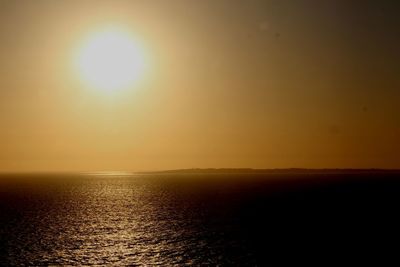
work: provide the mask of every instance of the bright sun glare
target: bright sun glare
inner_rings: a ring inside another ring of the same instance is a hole
[[[144,52],[139,45],[129,33],[118,29],[109,29],[90,35],[79,49],[76,62],[79,75],[83,81],[93,88],[111,91],[126,88],[131,86],[140,79],[144,74],[146,62]]]

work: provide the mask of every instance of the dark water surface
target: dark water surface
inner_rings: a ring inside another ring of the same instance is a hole
[[[400,250],[399,231],[400,175],[395,173],[336,174],[154,174],[130,175],[1,175],[0,190],[0,266],[24,265],[35,266],[62,265],[170,265],[241,266],[279,266],[289,262],[306,263],[321,263],[338,262],[380,260],[396,260]]]

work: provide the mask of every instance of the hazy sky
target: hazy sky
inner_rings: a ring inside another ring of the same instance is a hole
[[[12,1],[0,0],[0,171],[44,171],[151,170],[200,167],[235,167],[278,168],[287,167],[400,168],[400,21],[398,1],[305,1],[252,0],[178,1]],[[143,44],[149,56],[149,70],[145,80],[129,89],[109,94],[85,87],[79,80],[72,65],[75,50],[88,35],[110,25],[117,25],[128,29]]]

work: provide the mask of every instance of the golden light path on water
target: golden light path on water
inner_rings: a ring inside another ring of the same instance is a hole
[[[227,248],[225,242],[231,242],[218,227],[210,227],[205,224],[208,218],[202,207],[204,203],[196,202],[196,196],[177,193],[175,186],[164,184],[164,177],[143,174],[127,175],[127,173],[110,172],[104,174],[96,173],[92,174],[70,175],[51,177],[36,188],[30,188],[22,197],[28,201],[30,208],[22,207],[23,216],[13,226],[12,235],[21,237],[13,238],[8,247],[9,251],[8,262],[32,265],[113,265],[117,266],[138,265],[186,265],[224,262],[225,250],[240,245],[233,243]],[[247,254],[239,253],[240,257]],[[23,252],[24,258],[20,257]]]

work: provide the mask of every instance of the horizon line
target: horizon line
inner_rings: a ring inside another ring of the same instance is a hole
[[[233,168],[228,168],[222,167],[220,168],[193,168],[171,169],[136,171],[132,170],[110,170],[88,171],[59,171],[47,170],[31,171],[0,171],[0,175],[13,174],[75,174],[98,175],[125,175],[153,173],[180,173],[189,172],[193,173],[198,172],[224,172],[222,171],[237,172],[241,171],[248,172],[282,172],[286,171],[297,172],[303,171],[314,172],[319,172],[317,171],[326,172],[332,171],[341,172],[346,171],[353,172],[357,171],[368,172],[373,172],[371,171],[380,172],[400,172],[400,168],[374,168],[376,167],[368,168],[303,168],[299,167],[277,168],[253,168],[249,167]]]

